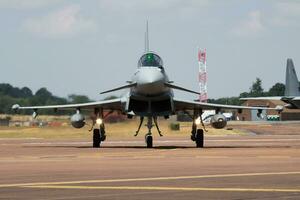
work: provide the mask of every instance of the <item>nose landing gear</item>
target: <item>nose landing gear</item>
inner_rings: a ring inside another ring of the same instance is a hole
[[[147,119],[147,123],[146,125],[148,129],[148,133],[145,136],[145,140],[147,148],[152,148],[153,146],[153,139],[151,129],[152,131],[152,127],[155,125],[160,136],[164,136],[162,135],[157,122],[157,117],[153,116],[148,116]],[[136,134],[133,136],[137,136],[138,135],[144,119],[144,117],[142,117],[140,118],[140,122],[137,132],[136,130]],[[154,121],[154,125],[153,124]]]

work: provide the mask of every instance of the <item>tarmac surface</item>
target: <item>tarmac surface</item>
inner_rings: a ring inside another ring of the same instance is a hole
[[[292,133],[278,134],[260,134],[217,136],[205,136],[205,149],[196,149],[193,142],[188,139],[189,135],[154,137],[154,149],[146,149],[142,136],[135,138],[109,138],[99,150],[91,148],[91,142],[83,139],[61,140],[28,138],[10,139],[0,138],[0,199],[117,199],[257,199],[300,199],[300,135],[294,129]]]

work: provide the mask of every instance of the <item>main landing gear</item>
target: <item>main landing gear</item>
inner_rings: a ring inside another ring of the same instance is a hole
[[[148,129],[148,133],[145,136],[145,140],[147,148],[152,148],[153,146],[153,139],[151,130],[153,126],[155,126],[156,127],[158,132],[160,136],[164,136],[161,133],[160,129],[159,129],[157,121],[157,117],[148,116],[147,119],[147,125],[146,125]],[[139,132],[144,120],[144,117],[142,117],[140,118],[140,122],[137,132],[136,130],[136,134],[133,136],[137,136],[139,133]],[[154,121],[154,125],[153,124]]]
[[[105,141],[106,139],[104,124],[101,124],[99,129],[93,129],[93,147],[95,148],[99,148],[102,141]]]
[[[92,131],[93,129],[93,148],[100,148],[101,141],[102,142],[106,140],[105,127],[103,121],[103,120],[105,117],[103,115],[103,110],[95,109],[94,113],[96,117],[93,121],[93,125],[91,129]],[[94,128],[95,125],[99,126],[96,128]],[[112,112],[108,113],[109,114]]]
[[[202,112],[194,112],[193,122],[191,134],[191,140],[195,142],[197,148],[203,148],[204,146],[204,130],[207,131],[205,128],[201,115],[202,115]],[[197,129],[197,124],[200,124],[200,122],[203,127],[203,129]]]

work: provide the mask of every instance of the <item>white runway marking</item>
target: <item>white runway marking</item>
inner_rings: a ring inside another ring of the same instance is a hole
[[[261,176],[265,176],[286,175],[300,175],[300,171],[295,171],[293,172],[273,172],[251,173],[229,174],[217,174],[205,175],[185,176],[163,177],[153,177],[139,178],[109,179],[92,180],[70,181],[48,182],[23,183],[9,184],[0,184],[0,188],[9,187],[15,187],[34,186],[41,186],[56,185],[75,184],[96,183],[106,183],[127,182],[131,182],[148,181],[152,181],[171,180],[175,180],[194,179],[215,178],[225,178],[242,177]]]
[[[11,141],[11,140],[15,141],[14,140],[18,141],[19,140],[34,140],[43,139],[41,138],[0,138],[0,140],[6,141],[7,140]]]
[[[104,190],[148,190],[157,191],[155,190],[164,191],[212,191],[231,192],[282,192],[299,193],[300,189],[286,188],[233,188],[220,188],[198,187],[166,187],[144,186],[71,186],[65,185],[67,186],[57,185],[41,185],[37,186],[22,186],[25,188],[29,188],[50,189],[75,189]]]

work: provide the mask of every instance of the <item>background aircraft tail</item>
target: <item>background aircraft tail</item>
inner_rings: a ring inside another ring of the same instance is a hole
[[[300,96],[300,88],[299,81],[297,77],[297,76],[292,59],[290,58],[287,59],[286,75],[286,79],[285,96]]]

